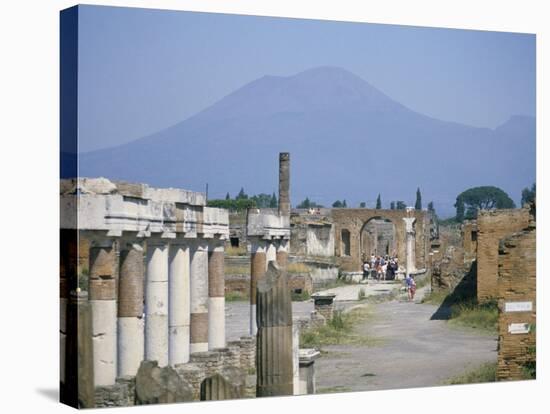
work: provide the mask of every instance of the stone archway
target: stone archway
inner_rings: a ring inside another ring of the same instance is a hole
[[[395,256],[397,252],[396,228],[394,223],[389,219],[381,216],[371,218],[365,222],[360,231],[360,255],[362,260],[368,259],[372,254],[376,256],[387,256],[385,255]]]
[[[395,249],[400,265],[404,267],[406,263],[407,251],[407,237],[406,222],[414,218],[414,229],[409,236],[412,240],[416,254],[414,258],[417,269],[425,267],[426,245],[430,240],[428,212],[419,210],[392,210],[360,208],[356,209],[348,208],[336,208],[331,210],[331,216],[335,231],[335,256],[340,269],[347,272],[357,272],[362,270],[362,257],[361,235],[363,228],[371,219],[380,218],[390,220],[395,228]]]
[[[242,397],[241,393],[236,385],[231,383],[223,376],[219,374],[214,374],[214,375],[206,378],[201,382],[200,389],[200,401],[210,401],[231,399],[240,398]]]

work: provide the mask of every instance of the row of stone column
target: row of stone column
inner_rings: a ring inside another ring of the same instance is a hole
[[[143,263],[143,246],[137,242],[121,240],[119,261],[117,260],[113,242],[95,243],[90,252],[89,290],[93,325],[95,385],[112,385],[117,377],[135,375],[142,360],[157,360],[160,366],[173,365],[188,362],[191,353],[225,347],[225,338],[223,241],[217,240],[210,242],[202,239],[181,241],[147,240],[145,267]]]
[[[250,335],[256,335],[257,331],[256,312],[256,306],[257,302],[256,291],[258,281],[264,277],[268,268],[269,262],[275,261],[280,269],[286,269],[288,261],[289,241],[284,239],[267,240],[259,237],[248,237],[251,244],[251,267],[250,290],[250,325],[249,329]]]

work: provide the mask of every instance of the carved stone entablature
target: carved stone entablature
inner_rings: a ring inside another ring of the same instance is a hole
[[[123,232],[134,232],[140,237],[148,237],[155,235],[170,239],[178,236],[227,239],[229,234],[228,212],[224,209],[206,207],[206,199],[203,193],[171,188],[152,188],[145,184],[136,184],[109,180],[104,178],[81,178],[61,180],[61,228],[70,229],[106,231],[112,236],[121,236]]]
[[[280,215],[276,209],[249,209],[247,216],[247,237],[258,237],[268,240],[279,239],[290,240],[290,221],[289,216],[284,215]]]

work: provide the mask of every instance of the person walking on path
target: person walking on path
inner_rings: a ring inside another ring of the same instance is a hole
[[[416,284],[412,275],[408,274],[405,280],[407,289],[408,299],[408,300],[413,302],[416,289]]]

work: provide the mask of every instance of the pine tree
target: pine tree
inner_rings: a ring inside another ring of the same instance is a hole
[[[241,189],[238,194],[236,198],[237,200],[244,199],[248,199],[248,195],[244,192],[244,188],[242,186]]]
[[[275,194],[275,192],[273,192],[270,202],[270,208],[277,208],[278,204],[278,202],[277,198]]]
[[[456,198],[456,202],[454,206],[456,207],[456,221],[458,222],[462,222],[464,218],[465,208],[464,202],[460,196]]]
[[[310,208],[311,206],[311,202],[307,196],[305,200],[304,200],[299,204],[298,204],[297,208],[306,209]]]
[[[343,208],[347,208],[347,204],[345,199],[344,198],[342,205]]]
[[[418,210],[422,210],[422,202],[420,188],[417,188],[416,196],[415,209]]]
[[[376,209],[381,209],[382,207],[381,199],[381,195],[379,193],[376,201]]]
[[[390,208],[391,210],[395,210],[395,201],[391,201],[390,206]]]
[[[225,198],[225,200],[230,200],[230,195],[228,191]]]

